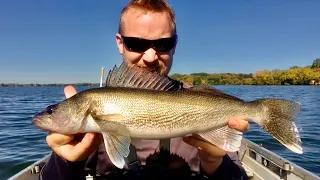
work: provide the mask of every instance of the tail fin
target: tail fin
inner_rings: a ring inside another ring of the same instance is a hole
[[[264,118],[259,123],[259,125],[276,139],[285,146],[291,150],[296,153],[303,154],[302,143],[300,137],[299,132],[294,122],[298,115],[300,111],[300,103],[295,101],[288,100],[274,99],[262,99],[260,100],[253,101],[250,103],[257,103],[262,104],[263,108],[265,112]]]

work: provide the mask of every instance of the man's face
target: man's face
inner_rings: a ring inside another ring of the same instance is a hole
[[[146,12],[141,10],[130,9],[127,13],[123,15],[123,36],[130,37],[136,37],[150,40],[154,40],[164,38],[168,38],[173,36],[173,27],[169,15],[166,13]],[[171,68],[173,57],[175,50],[175,45],[171,50],[164,52],[159,52],[152,48],[151,47],[141,52],[136,52],[129,49],[124,43],[122,38],[120,34],[116,34],[116,40],[120,54],[123,56],[123,61],[129,65],[133,65],[135,64],[141,67],[145,67],[152,71],[156,71],[162,75],[167,75]]]

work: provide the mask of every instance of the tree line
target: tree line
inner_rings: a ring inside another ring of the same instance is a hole
[[[169,76],[172,78],[181,81],[188,84],[197,85],[311,85],[320,85],[320,58],[316,58],[310,66],[302,67],[294,66],[288,69],[284,70],[277,69],[273,70],[263,70],[248,74],[236,73],[216,73],[212,74],[208,73],[203,73],[181,74],[173,74]]]
[[[170,78],[178,80],[188,84],[197,85],[311,85],[320,85],[320,58],[316,58],[310,66],[302,67],[294,66],[288,69],[284,70],[277,69],[273,70],[264,70],[258,71],[254,73],[245,74],[241,73],[213,73],[215,74],[207,73],[178,74],[169,75]],[[85,83],[61,84],[57,83],[51,84],[27,84],[5,83],[0,83],[0,87],[3,86],[15,87],[18,86],[65,86],[69,85],[78,86],[99,86],[99,83]]]

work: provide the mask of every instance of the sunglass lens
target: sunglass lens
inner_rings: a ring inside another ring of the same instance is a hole
[[[137,52],[143,52],[149,48],[149,43],[145,40],[133,37],[125,37],[124,39],[123,37],[124,43],[127,47],[129,49],[132,51]]]
[[[170,38],[168,38],[157,40],[154,42],[154,46],[156,50],[156,51],[161,52],[166,52],[170,50],[174,47],[176,42],[176,38],[174,37]]]

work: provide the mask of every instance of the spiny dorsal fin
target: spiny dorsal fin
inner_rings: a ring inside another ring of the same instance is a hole
[[[204,85],[199,85],[201,86],[196,86],[188,88],[186,89],[194,91],[199,91],[206,92],[214,96],[220,96],[226,98],[228,98],[233,100],[237,100],[244,101],[241,99],[236,97],[225,93],[217,89],[210,86]]]
[[[165,76],[161,76],[156,72],[151,72],[146,69],[147,68],[142,68],[135,65],[130,67],[124,63],[122,63],[119,67],[115,66],[112,70],[110,70],[108,75],[106,79],[106,87],[126,87],[135,88],[148,89],[159,90],[170,91],[179,90],[183,89],[183,85],[179,82],[171,79]]]

